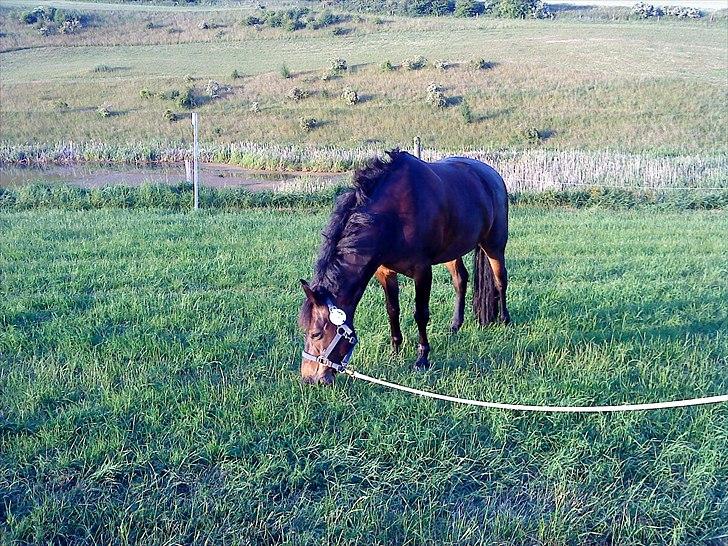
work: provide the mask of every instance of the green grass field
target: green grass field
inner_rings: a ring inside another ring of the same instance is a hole
[[[183,214],[150,210],[0,212],[0,543],[299,544],[725,544],[728,524],[728,406],[600,416],[537,415],[478,410],[419,399],[340,378],[334,388],[303,387],[296,376],[301,339],[295,323],[301,296],[297,278],[309,276],[325,213],[304,211]],[[356,316],[361,342],[353,365],[363,372],[410,385],[478,399],[539,404],[613,404],[675,399],[727,393],[728,216],[723,212],[624,212],[596,209],[576,211],[514,207],[509,251],[511,327],[476,328],[471,316],[458,336],[446,334],[453,297],[444,267],[436,269],[431,324],[434,369],[420,376],[410,371],[416,335],[410,312],[404,312],[405,348],[403,357],[390,356],[382,292],[371,285]],[[413,288],[405,282],[402,309],[412,308]]]
[[[241,22],[249,10],[211,12],[127,11],[111,12],[82,4],[76,8],[94,15],[91,25],[77,34],[41,37],[35,29],[18,21],[19,7],[0,8],[0,62],[2,66],[0,121],[0,140],[5,145],[105,142],[122,148],[161,142],[171,147],[190,144],[190,129],[186,119],[172,124],[163,117],[167,108],[180,115],[188,112],[170,100],[141,98],[142,89],[156,94],[192,86],[197,97],[203,146],[246,141],[284,145],[334,146],[340,148],[406,146],[419,134],[427,148],[452,151],[468,149],[502,150],[541,147],[554,150],[618,151],[650,155],[717,155],[728,153],[727,112],[725,107],[728,54],[725,43],[728,19],[692,21],[577,20],[566,16],[552,20],[519,20],[391,17],[376,25],[372,16],[353,16],[339,26],[349,33],[335,37],[330,28],[289,32],[279,29],[249,27]],[[421,54],[431,62],[424,70],[383,72],[378,66],[387,59],[397,65]],[[440,110],[426,103],[427,87],[433,82],[443,87],[450,106]],[[322,82],[333,58],[345,58],[352,69],[338,77]],[[204,95],[210,78],[230,89],[212,101]],[[356,89],[362,100],[352,107],[339,98],[346,87]],[[304,131],[298,120],[311,116],[320,122],[314,130]],[[474,70],[470,63],[481,58],[494,64],[490,70]],[[300,102],[287,98],[294,86],[310,95]],[[459,106],[464,100],[472,109],[471,121],[465,122]],[[533,128],[543,136],[541,143],[530,142],[526,135]],[[453,63],[446,71],[431,66],[438,59]],[[294,76],[286,80],[278,72],[284,63]],[[204,19],[217,28],[201,30],[196,25]],[[106,106],[112,115],[101,119],[98,108]],[[242,77],[232,80],[234,69]]]

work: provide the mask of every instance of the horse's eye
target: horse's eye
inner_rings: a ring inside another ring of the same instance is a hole
[[[312,334],[311,335],[310,337],[315,340],[321,339],[323,335],[323,333],[321,332],[316,332]]]

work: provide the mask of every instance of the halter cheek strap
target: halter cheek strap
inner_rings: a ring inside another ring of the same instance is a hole
[[[302,354],[303,359],[319,363],[331,368],[339,372],[344,372],[353,354],[354,348],[358,341],[352,329],[345,323],[346,317],[345,313],[334,305],[329,300],[328,304],[330,317],[336,317],[336,322],[339,322],[339,318],[343,316],[342,324],[337,325],[336,334],[327,347],[321,355],[314,355],[304,350]],[[342,338],[346,340],[350,345],[350,349],[339,364],[328,357],[334,350]]]

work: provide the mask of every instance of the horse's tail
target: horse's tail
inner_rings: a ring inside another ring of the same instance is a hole
[[[473,311],[478,321],[481,326],[494,322],[497,315],[497,303],[495,286],[491,267],[487,255],[479,244],[474,251],[473,299]]]

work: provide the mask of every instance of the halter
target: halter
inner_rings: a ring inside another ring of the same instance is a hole
[[[306,360],[313,361],[336,370],[338,372],[344,372],[350,360],[356,345],[358,341],[352,329],[345,323],[347,318],[346,313],[342,310],[335,306],[331,300],[327,300],[327,305],[329,309],[329,320],[333,325],[337,327],[336,334],[323,353],[317,356],[302,350],[302,357]],[[343,337],[351,346],[349,350],[340,363],[335,362],[329,359],[329,356]]]

